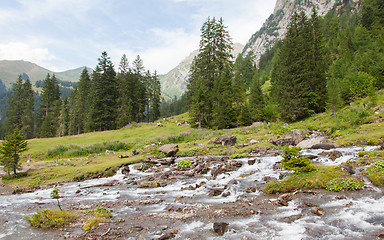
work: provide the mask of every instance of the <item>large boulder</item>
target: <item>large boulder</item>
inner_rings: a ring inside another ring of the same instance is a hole
[[[163,153],[168,157],[172,157],[173,156],[177,153],[179,149],[178,150],[178,145],[176,144],[169,144],[162,146],[158,148],[158,152],[159,151]]]
[[[304,140],[297,144],[297,146],[303,149],[310,149],[314,147],[315,146],[320,146],[322,144],[327,144],[328,142],[328,138],[324,136],[318,136],[316,137],[315,137]]]
[[[272,138],[270,141],[275,145],[279,146],[283,146],[296,145],[305,139],[305,130],[299,129],[296,129],[292,130],[282,138]]]
[[[232,135],[224,135],[217,137],[215,140],[211,141],[211,143],[224,145],[225,146],[234,146],[236,144],[237,138],[236,136]]]

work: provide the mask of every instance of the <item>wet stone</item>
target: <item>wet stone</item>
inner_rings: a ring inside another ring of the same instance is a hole
[[[226,232],[227,228],[227,226],[230,224],[223,222],[215,222],[213,226],[213,228],[214,232],[221,236]]]
[[[287,223],[291,223],[303,217],[305,215],[303,214],[296,214],[298,215],[294,215],[286,217],[281,218],[277,221]]]
[[[321,208],[316,207],[311,209],[311,213],[318,216],[322,216],[324,213],[323,209]]]

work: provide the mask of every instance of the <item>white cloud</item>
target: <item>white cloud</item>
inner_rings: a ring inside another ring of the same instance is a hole
[[[153,73],[155,70],[160,74],[165,74],[178,64],[194,50],[198,49],[199,45],[199,33],[187,33],[182,29],[177,29],[169,30],[156,28],[150,30],[152,36],[162,43],[157,46],[149,47],[138,52],[131,49],[124,49],[112,48],[110,55],[112,60],[115,64],[117,69],[122,55],[126,54],[131,65],[137,55],[140,55],[144,63],[145,68]]]
[[[47,48],[37,47],[31,46],[25,43],[21,42],[11,42],[4,44],[0,44],[0,60],[23,60],[30,61],[46,68],[50,70],[56,71],[57,69],[52,65],[51,61],[55,60],[56,58]]]

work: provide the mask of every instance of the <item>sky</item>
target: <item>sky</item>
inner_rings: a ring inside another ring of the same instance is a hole
[[[55,71],[63,71],[84,66],[94,68],[97,64],[102,52],[106,51],[117,68],[124,53],[131,64],[138,54],[144,62],[144,67],[152,72],[156,70],[160,74],[165,74],[177,65],[194,50],[198,49],[200,38],[200,28],[208,17],[223,18],[233,42],[245,44],[254,33],[258,30],[273,11],[276,0],[0,0],[0,60],[21,60],[30,61],[50,70]]]

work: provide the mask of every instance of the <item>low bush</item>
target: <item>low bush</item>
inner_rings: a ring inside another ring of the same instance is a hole
[[[78,217],[74,212],[68,211],[55,210],[47,209],[42,209],[44,210],[38,211],[30,217],[24,215],[23,219],[29,222],[31,226],[43,228],[45,228],[60,227],[71,223],[75,221]]]
[[[324,166],[316,166],[315,170],[310,172],[299,172],[295,173],[288,177],[282,180],[274,180],[265,184],[264,192],[269,193],[281,193],[290,192],[301,189],[318,189],[325,188],[327,183],[332,179],[338,177],[342,176],[344,173],[334,167]]]
[[[367,169],[365,172],[365,174],[375,185],[380,186],[384,186],[384,160],[378,160],[369,167]]]
[[[329,181],[326,185],[325,189],[329,191],[339,192],[340,191],[346,191],[357,190],[361,189],[364,185],[364,182],[356,178],[350,177],[346,177],[348,178],[335,178]]]
[[[189,160],[184,159],[184,160],[179,161],[177,165],[177,166],[179,169],[183,169],[187,167],[191,166],[191,161]]]
[[[315,165],[311,164],[309,159],[301,155],[300,150],[302,150],[298,147],[285,147],[284,146],[282,155],[283,159],[280,163],[279,165],[284,169],[288,170],[292,170],[296,172],[309,172],[315,170]]]

